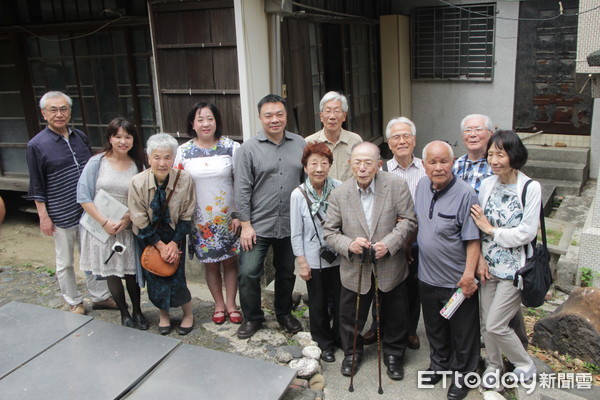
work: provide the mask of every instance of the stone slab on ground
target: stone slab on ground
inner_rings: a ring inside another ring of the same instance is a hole
[[[45,307],[37,306],[13,301],[0,307],[0,379],[9,374],[58,342],[82,326],[90,322],[92,318],[77,314],[64,312]]]
[[[280,399],[296,375],[295,370],[274,364],[190,345],[181,345],[172,353],[126,397],[127,399],[160,400],[168,398],[174,398],[179,400],[190,399],[211,399],[243,400]]]
[[[180,343],[178,340],[132,329],[93,319],[20,368],[0,380],[0,391],[3,399],[73,399],[102,400],[120,398]]]

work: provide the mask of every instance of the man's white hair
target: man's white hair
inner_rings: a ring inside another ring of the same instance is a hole
[[[347,99],[342,93],[334,91],[330,91],[324,95],[319,104],[320,110],[322,112],[326,103],[330,101],[338,101],[341,103],[343,112],[347,112],[349,107],[348,108],[348,103]]]
[[[461,132],[464,132],[466,123],[468,120],[476,118],[480,118],[484,119],[484,123],[486,127],[489,131],[493,133],[494,131],[494,125],[492,121],[489,116],[481,114],[471,114],[466,116],[465,116],[461,122],[460,126],[461,128]]]
[[[69,96],[62,92],[58,91],[51,91],[46,93],[45,93],[40,100],[39,104],[40,108],[41,109],[45,109],[46,104],[48,100],[53,98],[62,97],[68,102],[70,108],[71,107],[73,102],[72,100]]]
[[[424,162],[427,158],[427,152],[430,146],[436,144],[441,144],[445,145],[448,150],[451,159],[454,159],[454,155],[452,146],[450,146],[447,142],[437,140],[439,141],[433,141],[429,143],[423,148],[422,157],[422,158]]]
[[[412,135],[416,137],[416,127],[414,123],[409,119],[405,117],[396,117],[389,121],[387,125],[385,133],[386,133],[386,138],[388,139],[390,138],[391,130],[395,124],[399,123],[403,123],[408,125],[410,127]]]

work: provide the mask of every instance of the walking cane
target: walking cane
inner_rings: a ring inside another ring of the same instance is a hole
[[[380,317],[380,311],[378,291],[378,280],[377,263],[376,254],[373,242],[370,249],[371,261],[373,267],[373,271],[375,284],[375,297],[376,315],[377,337],[378,363],[378,374],[379,384],[378,393],[383,394],[382,384],[381,361],[381,352]]]
[[[358,318],[360,299],[361,286],[363,266],[369,254],[370,248],[364,248],[360,260],[359,271],[358,286],[356,298],[355,321],[354,329],[353,346],[352,361],[351,372],[351,376],[349,388],[349,392],[354,392],[353,379],[355,371],[356,352],[358,329]]]

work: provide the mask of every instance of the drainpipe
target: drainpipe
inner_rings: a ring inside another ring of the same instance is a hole
[[[277,14],[272,14],[270,17],[270,37],[270,59],[271,71],[270,78],[271,92],[275,94],[282,95],[285,97],[286,93],[282,93],[282,69],[281,46],[281,20],[281,16]]]

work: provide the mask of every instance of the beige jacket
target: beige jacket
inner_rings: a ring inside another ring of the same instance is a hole
[[[142,229],[149,225],[152,217],[153,212],[150,207],[150,203],[154,197],[157,189],[155,178],[150,168],[132,177],[128,197],[128,204],[133,231],[135,235]],[[177,185],[168,205],[171,221],[170,225],[174,230],[179,220],[187,221],[191,221],[192,216],[196,205],[194,186],[191,175],[187,171],[181,170],[181,174]],[[173,189],[173,185],[177,174],[177,169],[171,169],[166,191],[167,197]]]

